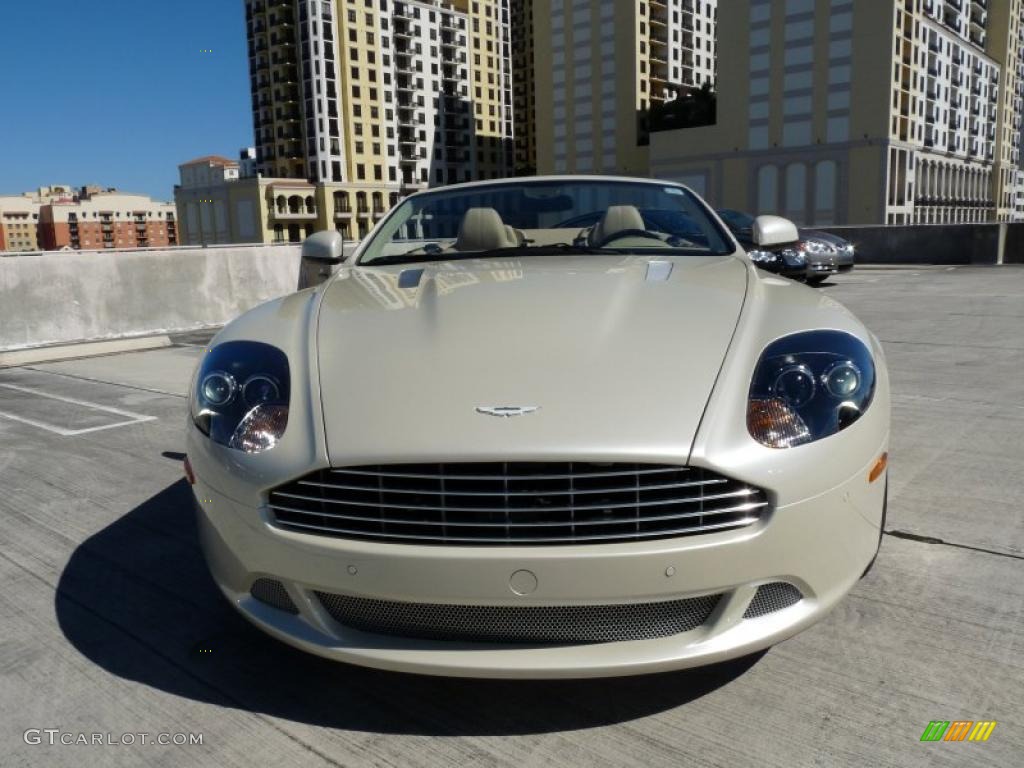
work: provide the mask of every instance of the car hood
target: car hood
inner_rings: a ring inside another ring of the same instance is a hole
[[[328,456],[333,466],[412,461],[470,461],[566,459],[651,460],[673,456],[685,462],[738,321],[747,291],[748,267],[737,257],[675,257],[669,258],[588,256],[474,260],[396,267],[342,269],[325,288],[317,323],[318,364]],[[538,409],[516,417],[486,415],[477,408],[519,406]]]

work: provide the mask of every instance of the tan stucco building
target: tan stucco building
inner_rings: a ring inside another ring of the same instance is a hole
[[[400,194],[397,190],[366,183],[339,184],[311,182],[297,178],[274,178],[239,175],[240,164],[223,156],[207,156],[179,165],[180,184],[175,187],[175,198],[179,214],[181,243],[187,245],[299,242],[319,230],[336,229],[347,239],[358,239],[398,201]]]
[[[718,0],[527,0],[528,12],[515,17],[521,29],[513,32],[518,59],[532,61],[533,87],[517,88],[519,118],[536,132],[520,147],[516,165],[528,168],[532,159],[540,173],[614,173],[646,175],[648,168],[646,117],[654,106],[676,98],[684,89],[714,86],[717,50],[716,28]]]
[[[805,224],[889,224],[1007,220],[1019,217],[1021,96],[1022,34],[1020,0],[987,3],[947,0],[883,0],[855,3],[850,0],[737,0],[719,20],[720,50],[733,52],[718,59],[718,125],[651,134],[650,159],[651,175],[688,182],[717,205],[763,213],[779,213]]]

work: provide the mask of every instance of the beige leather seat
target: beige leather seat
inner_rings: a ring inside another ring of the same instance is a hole
[[[467,210],[462,220],[458,236],[455,245],[455,251],[483,251],[504,248],[516,247],[519,243],[515,235],[510,233],[497,211],[492,208],[472,208]]]
[[[588,239],[591,246],[599,246],[617,233],[632,230],[645,230],[646,226],[638,209],[630,205],[618,205],[609,207],[599,222],[595,224],[590,233]]]

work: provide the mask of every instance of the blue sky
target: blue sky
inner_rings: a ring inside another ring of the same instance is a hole
[[[243,0],[30,0],[26,2],[4,2],[0,28],[0,195],[26,191],[48,184],[100,184],[172,201],[178,163],[206,154],[225,154],[235,159],[240,148],[253,143]]]

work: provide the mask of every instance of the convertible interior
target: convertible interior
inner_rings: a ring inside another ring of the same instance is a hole
[[[497,210],[489,207],[470,207],[462,217],[455,237],[430,238],[426,230],[439,228],[431,222],[424,226],[424,219],[413,218],[404,223],[380,255],[384,256],[413,253],[459,253],[480,252],[523,247],[541,247],[561,244],[599,249],[662,248],[707,248],[706,240],[697,232],[678,233],[664,230],[657,220],[648,221],[637,207],[630,205],[613,205],[604,210],[561,222],[550,228],[520,229],[505,223]],[[649,215],[647,219],[658,219],[656,215]]]

